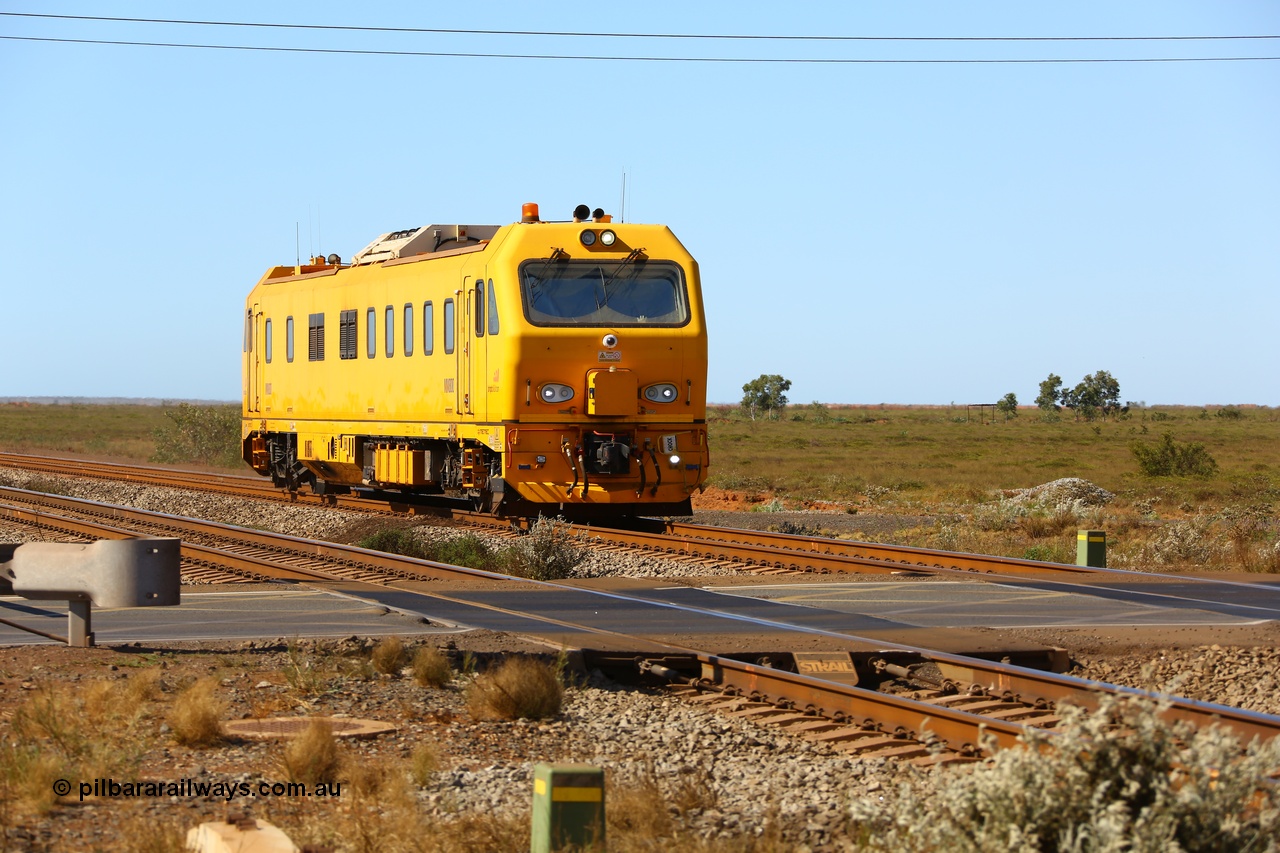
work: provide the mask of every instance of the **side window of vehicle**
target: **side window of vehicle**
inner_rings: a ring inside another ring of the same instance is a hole
[[[269,317],[265,322],[264,337],[264,344],[265,362],[270,364],[272,360],[272,321]]]
[[[499,320],[497,304],[495,296],[493,279],[488,279],[488,331],[490,335],[495,335],[499,333]]]
[[[372,307],[368,307],[366,315],[367,329],[366,328],[367,346],[367,356],[371,359],[376,357],[376,309]]]
[[[340,311],[340,360],[351,360],[357,358],[358,335],[357,331],[358,317],[358,309],[349,309]]]
[[[243,341],[243,351],[247,353],[252,351],[253,314],[251,309],[246,311]]]
[[[286,357],[288,363],[292,363],[294,359],[294,320],[292,316],[288,316],[286,322]]]
[[[483,279],[477,279],[475,284],[473,306],[475,325],[475,333],[476,337],[482,337],[485,333],[485,320],[486,314],[484,294],[485,294]]]
[[[451,354],[454,350],[454,339],[455,335],[454,318],[454,299],[447,299],[444,304],[443,321],[444,343],[444,350],[446,354]]]
[[[405,357],[412,356],[414,348],[414,306],[411,304],[404,304],[404,319],[403,323],[404,333],[404,353]]]
[[[395,318],[395,311],[394,307],[389,305],[385,309],[384,329],[385,335],[385,354],[389,358],[394,356]]]
[[[309,315],[309,325],[308,356],[310,361],[324,361],[324,313],[314,313]]]
[[[434,319],[433,303],[429,301],[424,303],[423,314],[423,351],[425,355],[433,355],[434,331]]]

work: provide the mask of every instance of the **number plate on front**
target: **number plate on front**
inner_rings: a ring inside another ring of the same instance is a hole
[[[677,435],[665,435],[661,437],[663,452],[668,454],[675,453],[677,449]]]

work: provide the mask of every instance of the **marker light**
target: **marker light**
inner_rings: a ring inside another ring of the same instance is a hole
[[[556,383],[547,383],[539,387],[539,396],[542,401],[548,403],[560,403],[572,399],[574,395],[574,390],[570,386]]]
[[[681,461],[679,455],[674,454],[669,457],[670,466],[678,466]]]
[[[644,389],[644,396],[647,401],[658,403],[667,403],[674,402],[678,397],[678,391],[675,384],[665,383],[648,386]]]
[[[585,230],[580,233],[580,242],[586,247],[592,247],[596,242],[597,237],[595,232],[590,230]]]
[[[603,246],[609,247],[613,246],[616,240],[616,234],[611,230],[606,230],[600,233],[600,241]]]
[[[522,206],[522,214],[521,221],[525,223],[536,222],[540,222],[539,213],[539,209],[537,203],[524,203]]]

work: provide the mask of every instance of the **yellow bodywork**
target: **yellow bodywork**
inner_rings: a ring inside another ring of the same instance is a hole
[[[300,468],[329,485],[435,492],[446,479],[465,494],[482,495],[498,475],[506,491],[533,505],[603,504],[668,506],[683,503],[706,479],[708,460],[705,429],[707,341],[697,264],[667,227],[658,225],[532,222],[503,226],[488,239],[458,248],[354,266],[322,263],[270,268],[247,297],[245,317],[243,434],[246,460],[262,474],[273,474],[270,448],[290,444]],[[542,323],[520,281],[548,268],[587,261],[597,264],[601,274],[627,275],[636,263],[680,269],[686,303],[684,322],[648,325],[643,317],[619,325]],[[617,473],[587,473],[579,454],[616,439],[630,454]],[[615,233],[613,245],[586,244],[582,231]],[[570,389],[571,399],[560,399],[549,387]]]

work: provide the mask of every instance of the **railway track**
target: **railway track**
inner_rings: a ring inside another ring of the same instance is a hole
[[[482,624],[487,615],[521,618],[534,635],[561,636],[571,631],[590,665],[662,683],[711,707],[779,725],[848,752],[928,762],[981,758],[986,737],[1001,747],[1012,745],[1029,726],[1052,727],[1062,702],[1095,709],[1105,695],[1138,695],[1139,691],[973,658],[956,656],[765,619],[748,619],[734,612],[656,603],[636,595],[526,580],[373,551],[24,490],[0,489],[0,520],[36,526],[47,533],[98,538],[176,536],[182,539],[183,572],[190,579],[208,580],[202,572],[222,573],[241,580],[293,582],[335,588],[378,604],[393,599],[428,619],[442,608],[470,613],[465,624]],[[747,621],[763,633],[794,635],[792,649],[816,635],[845,642],[849,650],[819,655],[781,650],[734,657],[691,648],[652,636],[637,637],[608,626],[619,609],[651,609],[653,620],[674,609],[681,625],[696,620]],[[1220,724],[1246,739],[1280,735],[1280,718],[1186,699],[1172,699],[1165,715],[1201,726]],[[504,600],[521,602],[518,609],[466,594],[465,583],[481,581],[508,594]],[[432,581],[453,581],[435,592]]]
[[[591,527],[590,534],[595,543],[673,559],[708,563],[760,575],[856,573],[860,574],[1010,577],[1066,581],[1132,574],[1118,571],[984,555],[969,554],[805,536],[649,519],[641,521],[642,530]],[[370,514],[448,514],[457,522],[495,532],[511,530],[512,520],[424,505],[394,504],[355,497],[285,492],[258,478],[13,454],[0,454],[0,466],[67,476],[78,476],[210,492],[243,498],[336,507]]]

